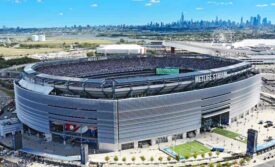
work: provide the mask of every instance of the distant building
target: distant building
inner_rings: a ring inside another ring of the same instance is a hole
[[[146,48],[138,45],[132,44],[121,44],[117,45],[102,45],[96,49],[97,53],[108,54],[145,54],[146,52]]]
[[[46,36],[44,35],[32,35],[31,39],[33,39],[31,40],[35,42],[42,41],[46,41]]]
[[[11,134],[15,134],[17,132],[22,132],[23,130],[23,124],[16,118],[12,118],[8,119],[0,120],[0,137],[6,137],[6,135]]]
[[[247,39],[245,40],[244,40],[237,42],[233,44],[234,48],[238,48],[251,47],[257,47],[262,46],[260,47],[269,46],[274,47],[275,45],[275,40],[273,39]]]

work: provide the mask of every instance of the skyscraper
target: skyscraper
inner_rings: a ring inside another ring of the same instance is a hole
[[[185,20],[184,15],[184,14],[183,11],[180,19],[180,24],[183,25],[184,23],[184,18]]]
[[[244,25],[243,18],[244,17],[241,17],[240,26],[243,26]]]
[[[256,24],[257,26],[261,25],[261,17],[258,13],[257,17],[256,21],[257,19]]]

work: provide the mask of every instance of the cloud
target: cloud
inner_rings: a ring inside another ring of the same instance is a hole
[[[90,5],[93,9],[94,8],[99,7],[97,6],[99,5],[95,3]]]
[[[144,5],[148,7],[153,5],[156,4],[160,3],[160,0],[149,0],[149,2]]]
[[[274,6],[275,6],[275,3],[272,3],[269,5]]]
[[[42,3],[44,1],[40,0],[37,0],[38,3]]]
[[[204,8],[200,7],[198,7],[194,9],[198,10],[204,10]]]
[[[263,8],[264,7],[268,7],[268,4],[257,4],[256,7]]]
[[[23,3],[28,0],[8,0],[6,1],[14,3],[19,4]]]
[[[59,15],[62,16],[64,15],[63,12],[60,12]]]
[[[233,5],[233,2],[231,1],[209,1],[206,3],[213,5],[218,5],[222,6]]]
[[[16,0],[13,2],[17,3],[17,4],[22,2],[22,0]]]
[[[156,3],[160,3],[160,0],[150,0],[149,3],[155,4]]]
[[[144,0],[131,0],[134,2],[142,2],[146,0]]]

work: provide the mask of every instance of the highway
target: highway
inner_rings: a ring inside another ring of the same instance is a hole
[[[194,52],[202,54],[217,55],[222,56],[235,58],[237,57],[244,56],[249,53],[245,52],[247,51],[243,51],[232,49],[227,49],[226,47],[222,46],[212,46],[211,43],[195,42],[177,41],[165,41],[163,44],[164,46],[169,47],[174,47],[178,49],[186,50],[192,52]]]
[[[23,64],[21,65],[11,66],[11,67],[0,69],[0,74],[6,71],[13,71],[18,69],[19,68],[25,67],[25,66],[29,64]]]

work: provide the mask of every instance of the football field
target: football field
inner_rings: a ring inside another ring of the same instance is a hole
[[[193,142],[189,142],[179,145],[170,147],[170,149],[171,149],[175,152],[180,156],[187,157],[187,156],[190,157],[194,155],[196,153],[198,155],[205,153],[210,152],[210,149],[206,147],[202,144],[196,141],[191,141]]]

